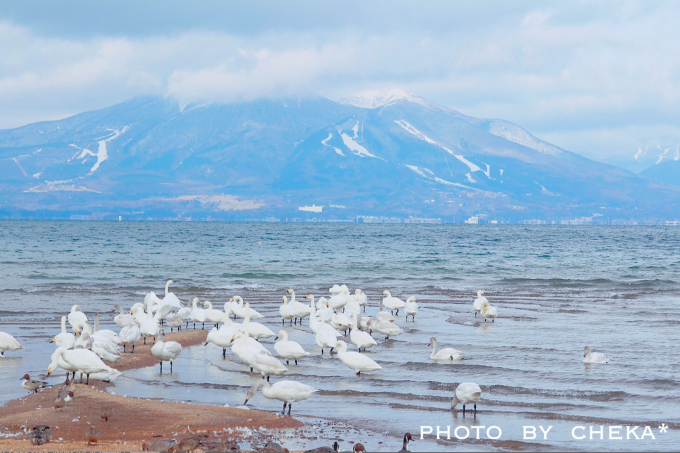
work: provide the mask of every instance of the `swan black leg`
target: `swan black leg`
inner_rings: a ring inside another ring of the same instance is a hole
[[[295,363],[296,367],[298,365],[297,360],[296,358]]]
[[[170,361],[170,370],[172,374],[172,361]]]
[[[146,336],[144,336],[144,344],[146,344]]]
[[[160,372],[162,375],[162,360],[160,363]]]
[[[289,365],[289,360],[286,360],[286,364]]]
[[[463,414],[465,414],[465,404],[463,404]]]
[[[87,385],[89,385],[89,374],[87,374],[86,386]]]
[[[360,371],[355,374],[358,376],[360,376]]]
[[[323,347],[321,350],[321,355],[323,355]]]
[[[253,370],[253,367],[250,367],[250,371],[252,374]]]
[[[282,413],[280,414],[285,415],[285,411],[287,404],[288,403],[284,402],[283,407]]]
[[[330,355],[332,355],[333,351],[334,348],[332,346],[329,352]]]
[[[135,344],[133,343],[132,353],[134,353]]]
[[[292,405],[291,403],[288,403],[288,413],[289,417],[291,415],[291,411]]]
[[[226,348],[223,348],[223,357],[226,358]]]
[[[396,316],[398,316],[399,310],[398,308],[396,311]]]
[[[477,410],[476,405],[475,403],[474,405],[474,412],[476,413]]]
[[[269,384],[270,381],[270,376],[268,375],[266,379]]]
[[[124,343],[124,354],[126,351],[126,346]]]

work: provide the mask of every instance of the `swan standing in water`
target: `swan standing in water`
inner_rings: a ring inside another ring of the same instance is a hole
[[[311,386],[293,381],[279,381],[272,385],[263,380],[260,380],[252,386],[247,393],[244,405],[256,394],[258,389],[262,386],[262,392],[265,397],[269,399],[275,399],[284,402],[282,413],[283,415],[288,404],[288,415],[290,415],[292,406],[292,402],[297,402],[305,400],[311,397],[317,390]]]
[[[284,294],[283,299],[283,303],[279,309],[279,313],[283,320],[283,324],[285,327],[285,320],[292,320],[295,316],[295,314],[293,306],[289,304],[288,299]]]
[[[287,291],[291,295],[291,299],[289,303],[293,308],[295,316],[294,320],[294,324],[297,324],[297,320],[299,319],[302,325],[302,320],[306,317],[311,315],[311,308],[295,299],[295,293],[292,288]]]
[[[337,337],[333,331],[326,329],[325,321],[321,320],[319,329],[315,335],[315,340],[317,344],[321,349],[321,355],[323,355],[324,348],[330,348],[330,354],[332,354],[333,349],[336,347],[338,342]]]
[[[344,365],[353,370],[356,371],[356,375],[359,376],[361,372],[369,372],[381,370],[383,368],[370,358],[358,352],[347,352],[347,344],[343,341],[337,341],[338,357]]]
[[[394,316],[390,313],[386,311],[383,311],[384,306],[383,299],[379,299],[379,310],[377,314],[373,317],[381,321],[394,322],[395,320]]]
[[[259,352],[250,356],[249,362],[252,368],[261,373],[263,379],[266,377],[267,382],[269,382],[270,375],[281,375],[287,372],[288,368],[281,363],[278,359],[272,356],[269,352],[259,351]]]
[[[202,322],[204,328],[205,316],[205,311],[201,308],[197,307],[197,304],[199,301],[198,297],[195,297],[192,302],[191,320],[193,321],[194,325],[194,330],[196,322]]]
[[[385,290],[382,294],[388,296],[383,299],[383,306],[392,312],[392,311],[396,310],[396,316],[398,316],[399,310],[405,308],[405,302],[397,297],[393,297],[389,291]]]
[[[483,290],[478,290],[477,295],[479,296],[474,300],[473,304],[473,308],[474,316],[477,317],[477,314],[481,312],[483,304],[489,301],[481,294],[485,294]]]
[[[162,338],[166,333],[162,332],[162,336],[154,345],[151,349],[151,353],[160,360],[160,373],[162,373],[162,365],[163,361],[170,361],[170,371],[172,374],[172,362],[179,356],[182,351],[182,347],[180,343],[173,341],[164,342]]]
[[[204,309],[205,315],[206,320],[214,324],[214,327],[219,327],[219,324],[223,324],[228,316],[227,314],[217,309],[214,309],[211,302],[207,301],[202,304],[203,307],[207,306],[209,308]]]
[[[489,304],[489,302],[485,300],[485,301],[482,305],[481,311],[481,315],[484,319],[486,323],[487,319],[492,319],[492,322],[495,322],[495,318],[496,318],[498,313],[497,308]]]
[[[464,355],[461,351],[451,348],[445,348],[441,350],[438,350],[438,342],[435,337],[431,337],[430,342],[428,345],[434,347],[430,357],[431,359],[435,360],[458,361],[464,359]]]
[[[111,342],[117,345],[119,345],[121,342],[118,335],[113,331],[109,329],[100,329],[99,320],[99,313],[95,313],[94,320],[94,332],[90,334],[96,339],[107,338]]]
[[[231,347],[233,343],[232,339],[241,327],[240,323],[232,323],[228,325],[226,324],[219,328],[214,327],[208,334],[205,343],[206,347],[210,342],[223,349],[223,357],[226,357],[226,348]]]
[[[460,402],[463,406],[463,414],[465,414],[465,405],[473,403],[475,414],[477,409],[476,405],[479,401],[483,392],[477,383],[461,383],[456,387],[451,403],[451,408],[454,409]]]
[[[584,356],[583,363],[608,363],[608,358],[602,353],[595,352],[591,352],[589,347],[587,345],[584,350]]]
[[[70,349],[74,347],[75,339],[76,341],[74,333],[67,332],[66,327],[66,323],[67,317],[62,315],[61,322],[61,333],[55,336],[52,341],[56,343],[57,347],[65,347],[66,349]]]
[[[232,306],[232,312],[236,316],[240,318],[245,319],[247,310],[244,306],[244,302],[241,296],[236,295],[232,297],[231,301],[235,303],[230,306]],[[250,319],[257,319],[264,318],[264,316],[255,310],[251,308],[250,311]],[[245,305],[249,306],[249,303]]]
[[[286,331],[280,329],[275,339],[282,338],[273,345],[276,352],[281,358],[286,360],[286,364],[289,365],[289,360],[294,360],[296,365],[298,365],[297,360],[310,355],[310,353],[306,352],[298,342],[288,340],[288,335]]]
[[[325,323],[325,319],[320,319],[316,316],[314,300],[314,295],[309,295],[305,297],[310,300],[310,308],[309,306],[310,314],[310,318],[309,322],[310,328],[315,335],[319,332],[322,328],[329,331],[337,337],[342,336],[342,334],[336,330],[330,325]]]
[[[419,312],[419,307],[417,303],[417,298],[412,296],[408,298],[405,304],[404,311],[406,317],[406,321],[408,321],[408,317],[411,316],[414,323],[415,321],[415,315]]]
[[[252,356],[262,351],[268,354],[270,354],[268,350],[253,338],[250,338],[245,330],[241,329],[232,337],[232,344],[231,349],[233,354],[242,362],[250,367],[252,373],[253,367],[250,362]]]
[[[78,327],[82,325],[87,321],[87,317],[81,310],[80,306],[76,304],[72,306],[71,310],[68,316],[68,321],[74,331]]]
[[[400,335],[404,332],[400,327],[393,323],[385,321],[381,321],[375,318],[371,318],[368,322],[369,333],[376,332],[384,335],[386,341],[391,337]]]
[[[245,303],[245,318],[242,324],[241,323],[241,328],[247,331],[250,336],[256,339],[267,338],[275,335],[274,332],[265,326],[259,323],[251,322],[251,311],[249,303]]]
[[[353,313],[353,327],[350,334],[350,339],[352,343],[358,347],[360,353],[363,347],[364,350],[373,346],[377,345],[377,343],[373,337],[369,334],[358,329],[357,321],[358,315],[355,313]]]
[[[358,303],[360,307],[364,307],[363,308],[364,313],[368,302],[367,296],[363,292],[360,288],[355,290],[355,295],[357,298]]]

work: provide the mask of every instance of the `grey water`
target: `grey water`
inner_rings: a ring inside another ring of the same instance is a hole
[[[311,399],[293,405],[293,415],[312,424],[322,419],[347,429],[341,448],[352,449],[348,441],[361,442],[374,451],[401,449],[401,438],[407,430],[417,438],[410,450],[568,449],[573,450],[680,450],[680,367],[678,299],[680,292],[680,228],[670,227],[308,224],[7,221],[0,223],[0,330],[13,334],[26,348],[0,358],[0,405],[26,394],[18,379],[26,373],[43,378],[54,346],[48,343],[60,329],[59,318],[78,303],[87,314],[103,313],[103,327],[114,328],[112,308],[116,303],[128,308],[150,291],[162,294],[166,279],[177,281],[170,288],[184,303],[195,297],[221,305],[238,293],[266,318],[259,320],[276,332],[282,324],[277,311],[288,288],[294,288],[300,300],[305,294],[326,295],[334,283],[362,289],[369,297],[368,315],[376,313],[383,289],[402,299],[417,295],[421,310],[412,323],[399,314],[397,322],[406,332],[387,341],[375,334],[378,345],[366,354],[383,366],[383,370],[358,377],[334,356],[321,355],[307,324],[284,327],[312,356],[290,367],[286,377],[320,389]],[[159,375],[158,366],[126,371],[111,390],[117,394],[194,403],[241,406],[248,388],[258,378],[228,352],[225,360],[220,349],[211,345],[187,348],[174,365],[174,373]],[[477,382],[484,392],[476,415],[451,410],[450,401],[457,383]],[[455,365],[432,363],[428,343],[433,335],[441,346],[460,349],[467,359]],[[456,426],[499,426],[503,433],[499,440],[482,439],[453,440]],[[493,324],[473,317],[472,302],[479,288],[498,309],[500,315]],[[450,427],[452,439],[420,438],[421,426]],[[523,440],[524,425],[552,427],[547,439]],[[651,426],[654,437],[626,440],[626,425]],[[253,408],[280,412],[280,404],[259,394],[248,403]],[[609,364],[583,364],[583,347],[607,354]],[[580,434],[604,425],[604,438],[573,439],[572,428],[584,426]],[[607,440],[609,426],[623,426],[623,440]],[[327,438],[314,441],[290,440],[300,447],[314,447]],[[663,422],[671,428],[664,434],[658,428]],[[273,339],[262,342],[273,352]]]

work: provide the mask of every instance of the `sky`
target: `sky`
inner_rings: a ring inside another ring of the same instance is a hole
[[[103,108],[135,96],[146,95],[170,97],[180,102],[234,102],[315,93],[334,100],[364,92],[401,88],[468,115],[512,121],[542,139],[591,158],[615,163],[632,157],[640,147],[664,147],[680,145],[680,3],[659,1],[514,1],[276,1],[72,1],[34,1],[0,2],[0,130],[39,121],[63,118],[87,110]]]

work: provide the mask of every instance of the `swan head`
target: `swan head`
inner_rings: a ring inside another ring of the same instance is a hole
[[[587,346],[585,346],[584,351],[584,357],[586,357],[590,352],[590,348]]]
[[[341,340],[339,340],[338,342],[337,340],[336,348],[338,351],[345,352],[347,351],[347,343]]]
[[[430,343],[429,341],[428,346],[432,346],[433,344],[437,344],[437,341],[435,337],[431,337],[430,339]]]
[[[291,288],[292,289],[288,289],[287,291],[289,294],[293,294],[294,292],[295,291]]]
[[[279,330],[275,338],[275,340],[278,340],[280,338],[285,341],[288,339],[288,335],[286,331],[282,330]]]
[[[482,290],[478,290],[477,294],[479,295],[477,296],[482,296],[480,295],[484,294],[484,291]]]
[[[268,388],[269,387],[269,383],[267,381],[263,380],[257,380],[259,381],[254,384],[253,384],[249,390],[248,390],[244,404],[245,406],[249,400],[256,394],[258,389],[263,386],[267,387]]]

